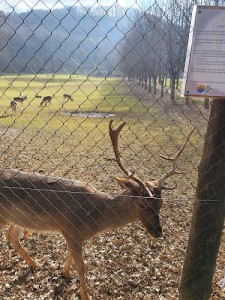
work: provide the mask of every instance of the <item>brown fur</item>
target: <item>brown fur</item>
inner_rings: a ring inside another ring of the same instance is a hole
[[[73,101],[73,99],[71,95],[67,94],[63,94],[63,98],[66,100],[67,99]]]
[[[46,107],[47,103],[48,105],[53,104],[51,102],[53,97],[49,96],[47,96],[43,97],[43,98],[40,105],[42,106],[44,103]]]
[[[22,97],[15,97],[12,99],[18,103],[19,101],[22,105],[23,103],[27,98],[28,97],[24,96]]]

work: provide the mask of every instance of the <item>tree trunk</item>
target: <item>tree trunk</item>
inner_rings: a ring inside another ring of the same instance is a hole
[[[162,78],[160,83],[161,91],[161,96],[163,99],[164,95],[164,83],[163,85],[164,81]]]
[[[139,74],[138,84],[141,85],[141,74]]]
[[[205,98],[204,101],[204,109],[209,109],[209,98]]]
[[[157,94],[157,77],[153,77],[153,86],[154,94]]]
[[[171,98],[170,96],[172,104],[176,103],[175,102],[175,87],[176,79],[175,78],[171,78]]]
[[[148,89],[149,92],[151,92],[152,88],[152,78],[150,74],[149,76]]]
[[[166,88],[167,86],[167,79],[168,81],[167,74],[164,78],[164,84]]]
[[[190,105],[190,100],[189,96],[185,96],[184,98],[185,104],[186,106]]]
[[[221,240],[222,232],[224,224],[225,212],[225,122],[225,99],[221,100],[214,100],[212,105],[211,112],[205,139],[203,154],[199,167],[198,183],[196,193],[196,199],[193,213],[192,222],[183,270],[182,278],[180,288],[179,300],[207,300],[210,298],[213,275],[215,270],[216,260]]]
[[[141,76],[141,87],[144,87],[144,77],[142,73]]]
[[[179,89],[179,74],[176,79],[176,89]]]
[[[147,80],[148,82],[147,75],[145,75],[144,78],[144,87],[146,90],[148,86],[147,83],[148,83]]]

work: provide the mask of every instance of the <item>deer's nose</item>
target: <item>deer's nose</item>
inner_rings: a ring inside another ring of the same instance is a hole
[[[163,235],[161,226],[157,226],[159,227],[156,227],[152,230],[149,231],[150,235],[155,238],[163,237],[161,236]]]

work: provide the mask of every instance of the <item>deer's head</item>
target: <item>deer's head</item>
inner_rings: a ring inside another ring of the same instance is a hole
[[[122,188],[126,190],[128,194],[132,198],[135,203],[136,211],[138,217],[143,225],[151,235],[155,238],[162,236],[162,228],[161,228],[159,215],[162,204],[161,192],[163,189],[167,189],[171,190],[176,188],[176,186],[170,187],[166,187],[165,180],[169,177],[176,174],[182,174],[183,172],[178,171],[176,168],[176,162],[179,157],[187,144],[194,129],[192,129],[184,143],[177,153],[172,157],[167,157],[160,155],[163,159],[168,160],[172,162],[172,168],[166,174],[162,175],[160,179],[151,181],[143,181],[135,175],[134,171],[130,172],[123,164],[121,161],[119,152],[118,141],[120,131],[122,130],[126,123],[122,123],[117,129],[112,129],[112,119],[109,124],[109,133],[111,140],[117,163],[120,168],[125,174],[128,178],[119,178],[115,177],[116,180]]]

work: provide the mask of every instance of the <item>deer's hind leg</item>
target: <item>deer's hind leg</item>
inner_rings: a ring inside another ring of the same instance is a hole
[[[71,269],[71,264],[73,259],[72,250],[67,243],[67,251],[66,258],[63,268],[63,276],[66,278],[70,279],[72,278]]]
[[[13,247],[18,253],[21,258],[26,261],[29,266],[33,268],[38,268],[39,266],[35,262],[29,255],[20,243],[19,239],[19,235],[21,230],[21,228],[15,225],[11,225],[7,232],[6,233],[6,237],[9,243],[11,243]]]

